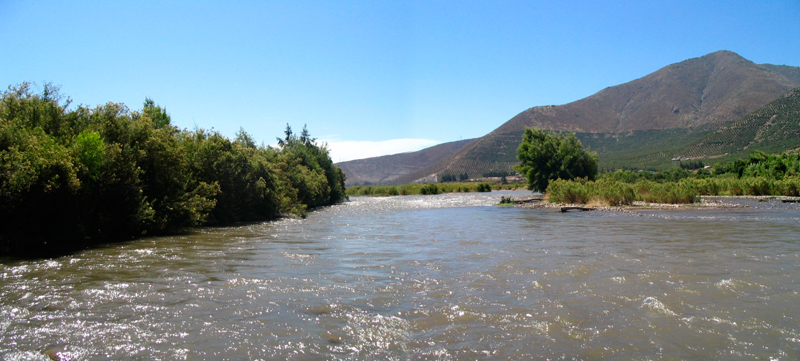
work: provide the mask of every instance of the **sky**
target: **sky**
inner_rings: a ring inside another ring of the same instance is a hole
[[[800,1],[461,1],[121,1],[42,1],[0,0],[0,85],[4,88],[24,82],[53,83],[76,104],[95,106],[115,101],[138,111],[147,97],[168,110],[174,125],[187,129],[213,129],[231,138],[241,128],[265,145],[274,145],[288,124],[297,132],[306,125],[311,135],[327,145],[335,162],[417,150],[436,144],[484,136],[520,112],[534,106],[565,104],[646,75],[667,65],[721,50],[732,50],[752,62],[800,66]]]

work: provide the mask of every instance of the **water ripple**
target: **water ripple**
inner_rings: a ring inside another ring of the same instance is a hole
[[[224,228],[203,228],[182,236],[154,238],[107,246],[52,260],[8,260],[0,262],[0,358],[5,360],[102,359],[193,360],[329,359],[334,360],[654,359],[800,359],[800,221],[799,210],[762,204],[733,210],[678,210],[645,212],[653,217],[613,212],[563,214],[548,210],[491,207],[503,196],[525,197],[525,191],[383,198],[355,197],[347,203],[314,211],[305,219],[289,219]]]

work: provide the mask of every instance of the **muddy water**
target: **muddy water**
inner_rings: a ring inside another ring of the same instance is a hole
[[[354,198],[349,203],[313,212],[307,219],[278,221],[238,227],[201,229],[187,235],[116,244],[55,259],[30,261],[0,260],[0,358],[7,360],[49,360],[51,356],[67,360],[328,360],[473,360],[516,359],[619,360],[800,359],[800,211],[796,205],[750,202],[736,210],[651,211],[634,214],[615,212],[559,213],[555,211],[492,207],[505,192],[383,198]]]

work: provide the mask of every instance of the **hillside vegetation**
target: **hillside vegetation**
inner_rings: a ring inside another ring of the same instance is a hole
[[[746,157],[747,154],[757,150],[769,153],[779,153],[783,151],[800,147],[800,88],[795,88],[767,105],[757,110],[743,118],[705,136],[676,153],[680,156],[686,158],[697,158],[726,157],[722,159],[736,159]]]
[[[233,141],[211,130],[186,131],[173,126],[166,110],[147,98],[141,110],[131,111],[124,104],[110,103],[92,108],[80,106],[69,110],[70,100],[60,95],[57,88],[46,84],[41,94],[34,93],[30,84],[25,83],[8,89],[0,98],[0,254],[25,253],[36,255],[62,252],[101,242],[117,241],[145,235],[174,232],[184,227],[204,225],[217,225],[274,218],[286,214],[305,215],[306,209],[338,202],[345,197],[344,174],[332,163],[326,149],[317,145],[305,129],[299,136],[288,128],[279,148],[257,146],[249,135],[242,130]]]

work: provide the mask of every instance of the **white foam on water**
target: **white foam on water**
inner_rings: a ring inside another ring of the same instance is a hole
[[[643,300],[641,308],[649,310],[662,315],[673,316],[677,316],[677,314],[671,310],[656,298],[654,297],[648,297]]]
[[[724,279],[714,284],[717,288],[726,289],[735,289],[735,285],[732,279]]]
[[[410,330],[411,326],[409,322],[397,316],[384,316],[379,314],[355,313],[345,315],[348,319],[347,325],[343,331],[350,336],[354,341],[351,345],[351,351],[358,353],[366,352],[368,354],[372,354],[379,353],[386,350],[398,348],[404,350],[410,334]]]

